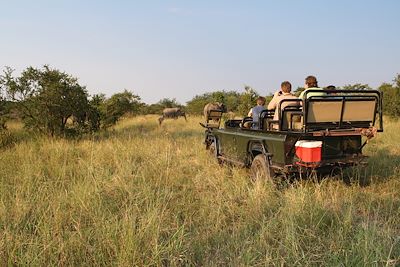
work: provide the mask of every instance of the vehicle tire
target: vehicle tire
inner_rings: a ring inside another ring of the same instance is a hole
[[[269,160],[266,155],[260,154],[253,159],[250,170],[251,170],[251,177],[253,181],[262,180],[272,180],[272,175]]]

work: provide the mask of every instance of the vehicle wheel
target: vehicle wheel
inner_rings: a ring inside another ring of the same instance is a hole
[[[262,154],[258,154],[253,160],[251,166],[251,174],[252,180],[256,181],[257,180],[272,180],[272,176],[269,162],[268,158],[264,155]]]

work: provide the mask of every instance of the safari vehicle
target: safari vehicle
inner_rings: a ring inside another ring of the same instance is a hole
[[[283,100],[278,106],[279,120],[273,120],[274,111],[263,111],[260,115],[258,124],[246,129],[245,124],[252,124],[252,118],[248,117],[241,120],[234,119],[225,121],[222,128],[220,124],[222,111],[210,111],[206,122],[205,141],[206,148],[212,152],[219,162],[229,162],[239,166],[250,167],[253,178],[271,179],[277,176],[288,177],[292,175],[296,176],[313,173],[328,175],[345,168],[366,163],[366,157],[362,153],[363,148],[376,133],[383,131],[382,108],[382,97],[381,92],[374,90],[325,90],[325,96],[306,96],[317,90],[306,90],[304,100],[298,99]]]

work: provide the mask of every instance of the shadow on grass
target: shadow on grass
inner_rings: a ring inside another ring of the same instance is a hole
[[[361,186],[368,186],[372,184],[378,184],[386,181],[396,175],[400,175],[400,155],[392,154],[388,151],[384,149],[379,149],[369,154],[368,163],[366,166],[362,165],[351,167],[346,169],[340,174],[335,177],[335,179],[340,179],[344,181],[347,185],[358,184]]]
[[[368,165],[361,165],[347,168],[331,174],[318,174],[311,172],[307,174],[300,175],[294,175],[284,178],[279,178],[276,180],[278,188],[285,189],[295,186],[303,181],[319,183],[329,180],[336,180],[341,181],[347,185],[359,185],[363,187],[373,184],[378,184],[383,183],[396,176],[400,176],[400,155],[394,154],[384,149],[379,149],[369,154]]]
[[[366,169],[368,175],[374,177],[380,177],[386,179],[400,173],[400,155],[393,154],[388,151],[384,149],[379,149],[369,154],[368,165]]]

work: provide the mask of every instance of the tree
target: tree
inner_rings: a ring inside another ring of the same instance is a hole
[[[367,84],[355,83],[357,84],[348,84],[338,88],[338,89],[343,90],[371,90],[372,88]]]
[[[191,114],[195,114],[199,115],[203,113],[204,106],[209,103],[212,102],[214,102],[212,98],[210,93],[204,93],[206,94],[198,95],[197,95],[191,99],[191,100],[186,103],[186,108],[187,112]]]
[[[88,95],[86,89],[78,83],[77,79],[63,72],[45,65],[42,69],[29,67],[23,71],[19,77],[14,77],[12,68],[7,67],[4,72],[0,77],[2,88],[6,91],[9,98],[16,103],[26,127],[54,135],[64,135],[70,133],[75,133],[84,129],[87,123],[88,99]]]
[[[101,112],[102,106],[105,102],[106,98],[104,94],[94,94],[89,101],[89,105],[87,113],[87,118],[89,131],[92,132],[98,131],[101,127],[101,122],[103,117]]]
[[[398,88],[400,88],[400,74],[397,74],[395,78],[393,79],[394,85]]]
[[[5,126],[6,120],[6,116],[5,118],[6,112],[6,100],[4,96],[3,88],[1,80],[0,81],[0,131],[4,130],[7,127]]]
[[[121,93],[117,93],[113,95],[108,99],[104,99],[104,95],[98,95],[93,98],[91,102],[92,106],[96,108],[100,113],[101,123],[102,128],[107,128],[113,125],[115,125],[122,116],[128,113],[134,114],[138,114],[141,109],[143,105],[139,96],[134,94],[129,91],[125,90]]]
[[[157,102],[157,105],[161,107],[162,109],[166,108],[183,107],[181,104],[179,104],[175,98],[171,99],[167,98],[164,98]]]
[[[197,95],[186,103],[186,109],[188,113],[195,114],[203,114],[203,110],[205,105],[212,102],[218,102],[222,103],[226,106],[228,111],[237,111],[239,104],[240,99],[239,98],[240,94],[234,91],[229,91],[221,90],[223,91],[218,91],[207,93],[201,95]]]
[[[245,86],[245,92],[241,94],[239,99],[240,103],[238,107],[238,112],[243,116],[247,116],[248,113],[251,108],[255,105],[256,99],[258,97],[258,93],[252,88],[249,86]]]
[[[300,96],[300,94],[306,89],[303,87],[297,87],[296,91],[295,89],[294,91],[294,95],[298,97]]]
[[[161,100],[154,104],[147,105],[143,104],[141,111],[142,114],[161,114],[163,110],[163,109],[167,108],[178,107],[183,108],[183,105],[179,104],[175,98],[172,99],[166,98],[161,99]]]
[[[384,113],[390,116],[395,117],[399,117],[400,115],[400,74],[398,74],[394,79],[392,84],[387,83],[383,83],[378,89],[379,90],[383,93],[383,109]]]

